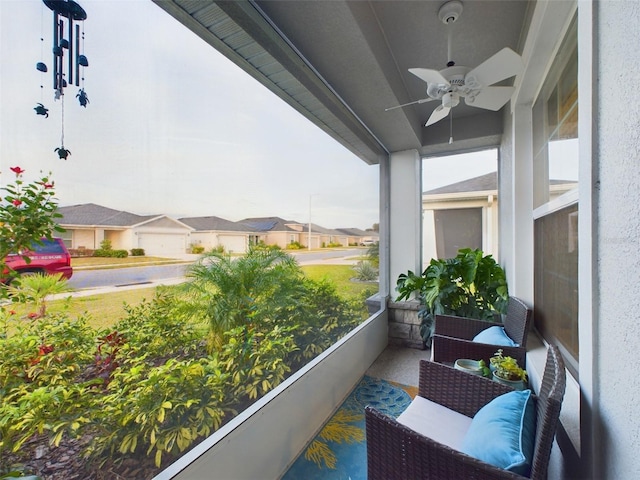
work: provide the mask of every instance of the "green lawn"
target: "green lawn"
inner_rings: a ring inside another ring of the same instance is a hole
[[[66,300],[57,300],[48,302],[47,309],[48,313],[69,312],[71,318],[76,318],[87,312],[90,317],[89,324],[96,329],[105,328],[113,324],[125,315],[124,304],[137,305],[145,299],[149,300],[154,297],[156,288],[148,288],[123,290],[118,292],[80,297],[73,297]],[[17,315],[25,316],[36,309],[32,305],[14,305],[10,308],[15,311]]]
[[[67,309],[73,319],[74,318],[87,312],[90,316],[89,324],[96,328],[102,328],[110,326],[125,315],[124,304],[137,305],[143,301],[152,299],[155,294],[155,287],[150,288],[130,289],[116,292],[82,297],[74,297],[67,300],[57,300],[48,302],[47,310],[51,313],[60,312]],[[329,279],[336,285],[338,294],[346,298],[361,298],[362,292],[366,290],[377,290],[377,283],[363,283],[350,281],[355,275],[352,267],[348,265],[311,265],[301,267],[308,277],[315,280]],[[16,305],[9,307],[21,316],[25,316],[36,309],[31,305]],[[125,259],[109,259],[113,260],[127,260]]]
[[[359,298],[364,290],[378,290],[378,283],[368,283],[352,281],[356,275],[352,266],[348,265],[308,265],[301,267],[307,276],[314,280],[330,279],[337,287],[338,294],[346,298]]]
[[[185,263],[181,260],[160,257],[146,256],[131,256],[123,258],[99,257],[80,257],[72,258],[72,267],[75,268],[101,269],[114,268],[121,268],[145,265],[170,264],[175,263]]]

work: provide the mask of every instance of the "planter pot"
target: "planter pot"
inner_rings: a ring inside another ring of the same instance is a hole
[[[516,390],[524,390],[526,386],[523,380],[510,380],[504,379],[498,376],[494,370],[493,375],[493,380],[499,383],[510,386]]]
[[[454,364],[454,368],[471,374],[482,376],[483,374],[482,368],[479,366],[479,362],[477,360],[465,359],[457,359]]]

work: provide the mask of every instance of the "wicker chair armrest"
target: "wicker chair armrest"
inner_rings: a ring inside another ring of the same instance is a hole
[[[473,417],[479,409],[498,396],[514,390],[510,387],[493,381],[489,379],[463,372],[448,366],[425,360],[420,360],[419,395],[423,397],[469,417]]]
[[[455,316],[447,315],[435,315],[435,334],[471,340],[480,332],[492,326],[501,326],[501,323]]]
[[[510,356],[516,359],[519,365],[525,368],[526,362],[526,349],[523,347],[512,347],[500,346],[475,342],[435,334],[432,338],[432,344],[433,360],[438,363],[453,364],[455,360],[463,358],[477,360],[484,360],[488,365],[489,359],[496,353],[498,349],[502,349],[505,356]]]
[[[366,428],[368,480],[401,480],[414,479],[437,480],[464,479],[486,480],[503,479],[523,479],[519,475],[500,469],[450,448],[422,435],[399,423],[394,419],[368,406],[365,410]]]

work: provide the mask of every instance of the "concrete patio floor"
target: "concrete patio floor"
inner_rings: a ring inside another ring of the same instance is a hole
[[[430,349],[422,350],[404,347],[389,345],[376,360],[366,372],[369,376],[399,383],[404,385],[417,386],[419,378],[419,360],[430,358]]]

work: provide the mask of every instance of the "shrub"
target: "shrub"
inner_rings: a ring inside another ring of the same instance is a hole
[[[64,435],[75,436],[80,434],[81,427],[89,422],[88,412],[94,408],[94,398],[90,391],[94,382],[81,376],[93,361],[94,341],[93,332],[82,317],[70,322],[66,316],[57,315],[40,318],[28,323],[16,318],[15,334],[0,341],[0,394],[4,398],[0,405],[0,457],[3,449],[10,449],[15,452],[19,451],[23,443],[37,433],[49,433],[51,444],[58,445]]]
[[[332,242],[328,244],[327,243],[327,248],[338,248],[344,246],[341,243],[337,242]]]
[[[190,248],[190,253],[195,254],[200,254],[204,253],[205,248],[201,245],[191,245]]]
[[[367,259],[371,262],[374,267],[379,268],[379,242],[376,242],[368,247],[366,257],[367,255]]]
[[[305,249],[306,247],[299,242],[295,241],[293,241],[289,243],[286,248],[290,250],[296,250]]]
[[[216,357],[178,360],[170,359],[164,364],[150,367],[142,362],[132,368],[118,370],[109,386],[108,394],[103,397],[103,407],[94,414],[98,433],[89,449],[89,455],[99,458],[117,453],[128,454],[154,455],[156,467],[160,467],[164,456],[173,456],[185,450],[195,442],[204,438],[220,427],[227,412],[232,412],[231,405],[235,403],[233,396],[228,395],[227,380]]]
[[[131,256],[145,256],[145,252],[143,248],[135,248],[131,249]]]
[[[378,271],[374,265],[369,261],[360,261],[353,267],[356,273],[356,278],[361,281],[373,281],[377,280],[378,276]]]
[[[5,271],[5,259],[7,255],[23,250],[43,238],[51,239],[54,232],[64,232],[62,228],[57,225],[56,219],[63,216],[57,212],[57,203],[54,197],[54,182],[47,176],[41,176],[40,180],[30,183],[25,183],[23,176],[24,170],[18,166],[9,168],[15,175],[15,181],[0,188],[0,249],[0,273]],[[7,295],[5,289],[0,289],[0,299]]]
[[[95,250],[93,255],[94,257],[117,258],[124,258],[128,257],[128,252],[125,250],[101,249],[97,249],[99,250]]]

